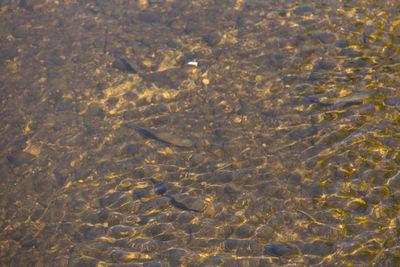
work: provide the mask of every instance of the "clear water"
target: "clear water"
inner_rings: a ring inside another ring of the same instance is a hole
[[[182,0],[146,1],[99,0],[95,1],[10,1],[0,2],[1,57],[0,88],[1,100],[0,261],[4,266],[106,266],[179,266],[362,265],[392,266],[400,263],[399,235],[400,227],[400,129],[399,56],[400,5],[395,1],[186,1]]]

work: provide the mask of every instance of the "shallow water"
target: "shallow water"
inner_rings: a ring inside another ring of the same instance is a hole
[[[186,1],[176,0],[154,1],[14,1],[0,3],[1,45],[0,51],[1,133],[0,263],[13,266],[50,266],[56,262],[62,266],[178,266],[361,265],[393,266],[400,263],[398,234],[400,230],[400,129],[399,56],[400,6],[394,1],[230,1]]]

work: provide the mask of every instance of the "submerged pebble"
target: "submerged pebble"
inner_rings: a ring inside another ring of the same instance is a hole
[[[120,225],[116,225],[112,227],[111,227],[109,231],[110,235],[117,238],[125,237],[134,235],[136,231],[131,227],[130,226]]]
[[[210,34],[203,35],[203,41],[209,46],[214,46],[218,44],[221,40],[221,37],[219,33],[218,32],[214,32],[212,33],[208,33]]]
[[[272,244],[268,244],[264,246],[265,252],[265,253],[270,254],[277,256],[288,256],[297,255],[298,253],[298,251],[296,247],[292,245],[285,245],[287,244],[280,245]]]

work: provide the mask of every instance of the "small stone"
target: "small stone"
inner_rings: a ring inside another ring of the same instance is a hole
[[[214,46],[218,44],[221,40],[221,37],[219,33],[217,32],[212,32],[214,33],[207,34],[203,36],[203,41],[209,46]]]
[[[242,121],[242,119],[238,116],[236,117],[235,118],[233,122],[238,124],[239,123],[243,122]]]
[[[142,8],[147,8],[149,3],[148,2],[147,0],[139,0],[138,3],[139,7]]]
[[[202,80],[203,85],[207,86],[208,84],[209,86],[210,81],[209,80],[205,78],[205,79]]]
[[[165,192],[166,194],[167,189],[165,183],[161,183],[159,184],[154,187],[154,191],[156,194],[163,195]]]

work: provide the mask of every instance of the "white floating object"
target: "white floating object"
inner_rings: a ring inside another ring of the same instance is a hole
[[[186,64],[197,67],[198,66],[198,62],[194,61],[191,61]]]

